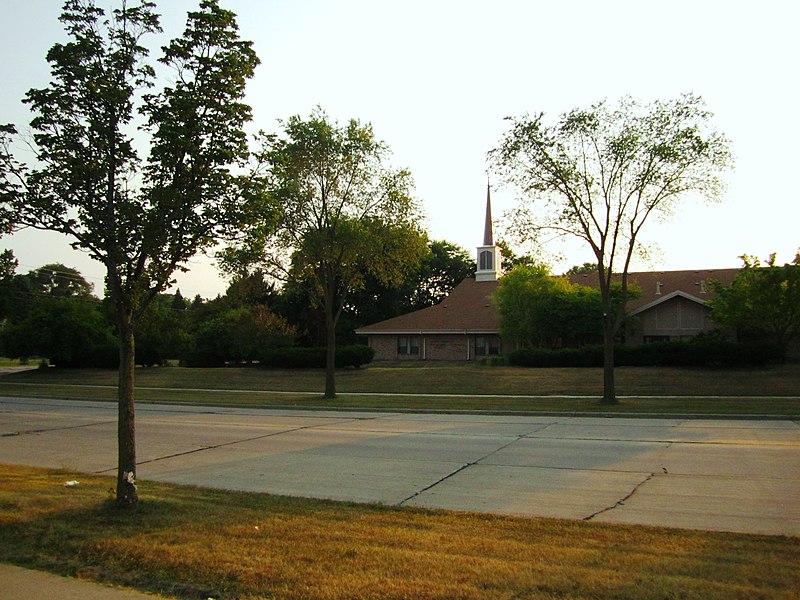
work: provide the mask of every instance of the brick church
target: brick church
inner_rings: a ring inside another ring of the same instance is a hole
[[[488,356],[504,354],[518,348],[513,340],[503,340],[500,334],[500,318],[492,300],[501,273],[501,250],[494,242],[490,193],[487,185],[483,245],[477,247],[477,269],[475,275],[464,280],[439,304],[376,323],[356,330],[356,334],[366,336],[369,344],[375,351],[375,360],[475,361]],[[709,317],[710,310],[706,304],[714,294],[709,282],[714,279],[728,286],[739,269],[720,269],[629,273],[629,281],[640,289],[641,295],[627,304],[629,315],[638,317],[626,331],[626,343],[684,340],[715,328]],[[571,282],[594,287],[598,285],[596,274],[571,276]]]

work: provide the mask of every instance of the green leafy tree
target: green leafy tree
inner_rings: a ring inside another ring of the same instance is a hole
[[[240,41],[234,13],[221,9],[216,0],[201,0],[199,11],[189,13],[185,32],[164,47],[160,62],[174,70],[174,77],[156,93],[155,72],[143,40],[161,30],[152,1],[125,2],[108,15],[91,0],[66,0],[61,18],[70,41],[54,45],[46,56],[51,66],[51,82],[46,88],[29,90],[25,100],[36,115],[31,123],[36,163],[29,167],[14,158],[11,143],[14,127],[5,125],[0,132],[0,192],[7,210],[0,217],[15,224],[60,232],[70,236],[77,247],[105,265],[107,294],[113,306],[119,344],[119,399],[117,503],[122,506],[137,506],[134,410],[134,332],[148,305],[172,283],[172,275],[199,251],[214,244],[242,211],[263,202],[260,178],[233,174],[232,167],[244,166],[250,155],[243,126],[251,117],[249,106],[243,103],[245,85],[259,62],[249,42]],[[132,135],[149,138],[149,157],[141,162]],[[133,121],[138,110],[144,120],[140,127]]]
[[[570,268],[566,273],[567,276],[574,275],[593,275],[597,273],[597,264],[589,262],[585,262],[581,265],[576,265]]]
[[[772,254],[763,266],[758,258],[746,255],[741,257],[744,265],[730,285],[725,286],[717,282],[712,283],[717,296],[708,303],[712,309],[711,317],[717,324],[735,328],[742,332],[765,337],[777,346],[785,359],[788,345],[800,337],[800,251],[793,261],[782,266],[775,265],[776,255]]]
[[[599,290],[571,283],[565,278],[552,276],[549,269],[543,265],[520,265],[503,275],[494,298],[501,320],[501,331],[504,337],[517,340],[522,346],[555,348],[565,346],[577,346],[594,341],[601,337],[602,305]]]
[[[12,312],[15,307],[20,304],[17,292],[17,287],[15,283],[16,273],[19,263],[14,255],[12,250],[4,250],[0,255],[0,325]]]
[[[501,259],[503,272],[507,272],[518,266],[526,266],[535,267],[539,262],[536,258],[528,254],[518,255],[505,240],[499,240],[497,243],[501,250]]]
[[[416,310],[437,304],[443,300],[453,289],[465,279],[474,275],[476,270],[475,262],[464,248],[443,240],[429,242],[430,253],[422,260],[417,276],[410,279],[410,283],[415,286],[408,304],[403,311]]]
[[[628,270],[643,228],[654,213],[666,214],[677,209],[679,200],[696,193],[713,200],[720,196],[721,186],[719,175],[731,162],[728,140],[711,127],[711,116],[698,96],[685,95],[676,99],[657,102],[644,106],[626,97],[615,109],[603,102],[586,109],[575,109],[562,115],[555,124],[546,124],[543,114],[513,118],[499,145],[489,153],[494,169],[506,181],[522,190],[525,198],[514,214],[512,228],[520,238],[537,240],[541,236],[554,234],[576,236],[588,244],[595,257],[603,306],[604,359],[603,403],[616,404],[614,373],[614,340],[624,320],[628,289]],[[621,302],[614,303],[612,289],[615,274],[619,274]]]
[[[3,328],[1,341],[4,353],[11,358],[21,358],[40,357],[47,358],[51,365],[68,368],[87,367],[102,367],[107,368],[116,366],[119,357],[116,351],[118,343],[113,334],[112,327],[102,313],[99,300],[92,297],[68,297],[49,296],[38,298],[24,318]]]
[[[363,286],[350,292],[339,322],[337,342],[353,344],[359,342],[353,331],[358,328],[441,302],[462,280],[475,274],[475,263],[464,249],[447,241],[432,241],[428,243],[428,250],[417,268],[402,281],[385,283],[368,273],[365,277]],[[322,329],[322,336],[314,332],[313,337],[324,340],[324,314],[321,319],[314,311],[301,310],[294,313],[300,318],[303,330],[310,332],[316,329]]]
[[[190,338],[188,330],[189,315],[186,309],[176,308],[176,299],[183,300],[179,293],[174,294],[159,294],[149,305],[137,324],[135,347],[136,364],[144,366],[164,365],[168,359],[180,359],[190,342]]]
[[[417,267],[426,250],[424,236],[419,229],[416,203],[411,198],[411,176],[407,170],[395,170],[387,167],[388,147],[375,138],[371,127],[352,119],[343,127],[332,121],[320,108],[305,119],[295,115],[282,123],[283,133],[268,137],[263,157],[270,170],[274,196],[283,208],[275,236],[262,236],[262,220],[254,221],[250,240],[227,253],[227,258],[237,264],[262,264],[272,274],[306,288],[314,305],[324,310],[326,338],[326,371],[325,398],[335,398],[335,344],[337,324],[351,292],[363,287],[368,274],[385,283],[400,281]]]
[[[221,301],[222,305],[232,308],[236,308],[244,306],[263,305],[273,307],[278,301],[279,294],[274,282],[270,281],[266,273],[258,269],[252,272],[235,276],[231,281]]]
[[[282,318],[274,313],[267,306],[259,304],[226,309],[207,318],[198,325],[193,344],[184,361],[188,366],[202,366],[211,367],[222,366],[227,363],[248,363],[259,359],[262,352],[280,347],[291,345],[296,331]]]
[[[59,263],[50,263],[30,272],[22,277],[24,288],[31,293],[38,295],[44,295],[58,297],[87,297],[92,295],[94,286],[90,283],[75,269]]]

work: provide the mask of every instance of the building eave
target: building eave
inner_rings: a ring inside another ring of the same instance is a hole
[[[499,329],[482,329],[472,328],[470,329],[407,329],[385,330],[367,330],[361,329],[355,330],[355,335],[491,335],[500,333]]]

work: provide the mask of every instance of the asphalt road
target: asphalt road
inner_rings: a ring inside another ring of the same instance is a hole
[[[141,486],[152,480],[258,492],[460,510],[769,534],[800,535],[800,422],[779,421],[503,416],[271,410],[155,405],[140,405],[137,409],[138,478]],[[10,398],[0,398],[0,462],[113,474],[116,466],[116,405],[106,403]]]

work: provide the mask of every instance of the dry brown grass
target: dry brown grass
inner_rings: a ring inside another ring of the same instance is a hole
[[[0,465],[0,560],[187,598],[277,598],[302,599],[375,598],[612,598],[629,599],[678,598],[716,599],[800,597],[796,571],[800,561],[799,539],[597,524],[549,519],[532,519],[358,505],[254,494],[232,493],[145,482],[139,487],[143,506],[135,513],[122,512],[105,503],[110,480],[102,477]],[[76,488],[64,488],[63,481],[74,478],[82,482]]]

